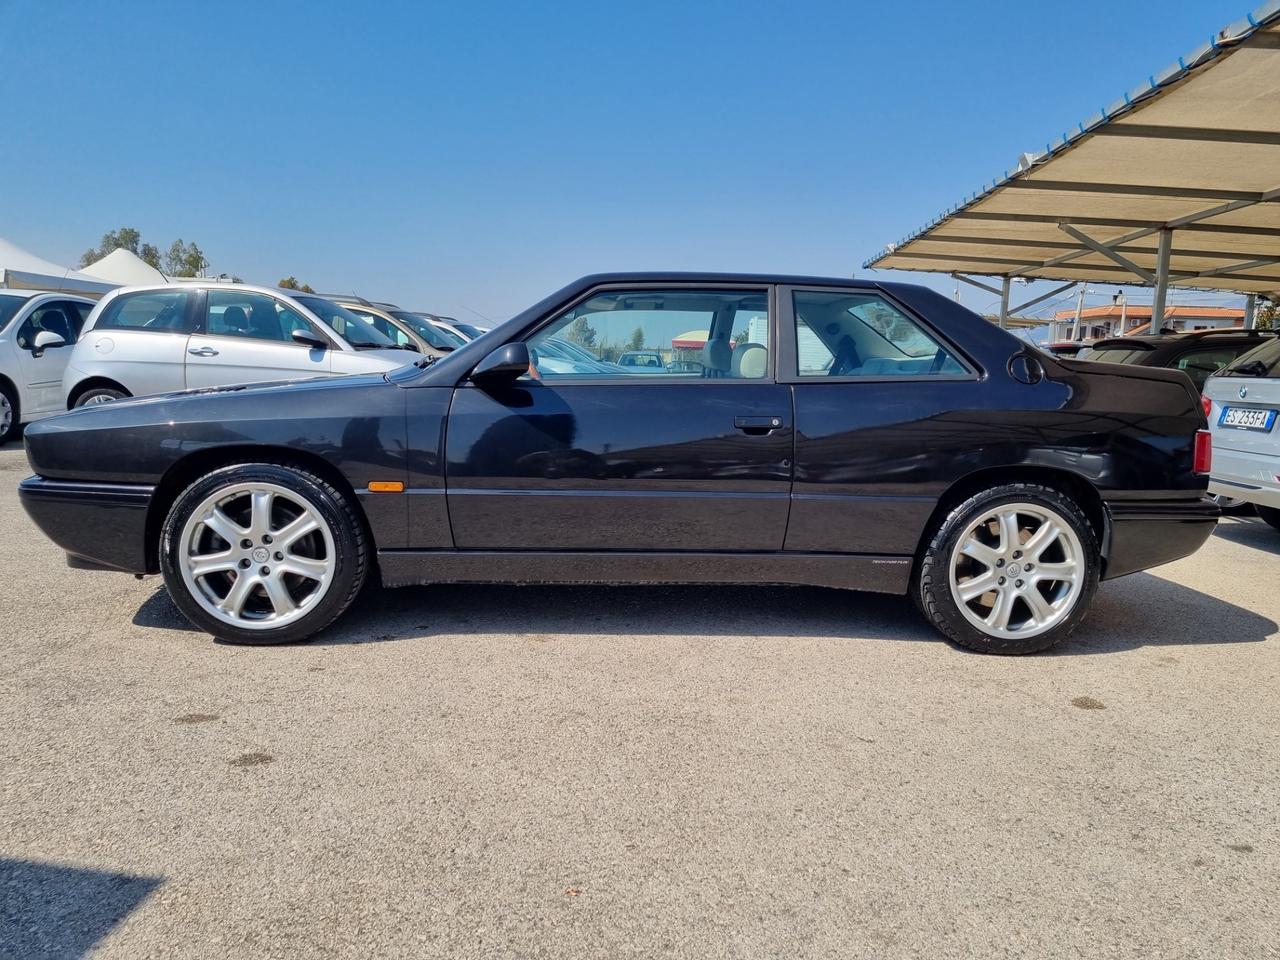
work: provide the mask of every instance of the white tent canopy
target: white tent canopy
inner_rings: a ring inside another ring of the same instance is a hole
[[[39,290],[100,296],[121,284],[114,282],[108,282],[56,264],[34,255],[0,237],[0,288]]]
[[[157,269],[144,261],[131,251],[125,248],[117,248],[106,256],[83,268],[80,273],[109,283],[121,285],[150,285],[168,282],[167,278]]]

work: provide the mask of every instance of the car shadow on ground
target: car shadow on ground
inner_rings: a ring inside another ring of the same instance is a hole
[[[0,956],[37,960],[71,960],[87,955],[102,938],[141,903],[161,882],[161,878],[86,869],[0,857],[0,890],[5,891],[0,914]]]
[[[907,598],[814,587],[744,586],[523,586],[463,584],[366,591],[347,614],[313,642],[320,645],[350,645],[468,634],[559,635],[659,635],[900,640],[944,643]],[[1274,622],[1251,611],[1143,572],[1101,586],[1089,616],[1069,641],[1054,648],[1054,655],[1111,653],[1140,647],[1262,642],[1278,629]],[[192,630],[162,587],[143,603],[133,621],[138,626]]]
[[[1258,517],[1229,517],[1221,520],[1215,529],[1214,536],[1235,543],[1275,555],[1280,555],[1280,531]]]

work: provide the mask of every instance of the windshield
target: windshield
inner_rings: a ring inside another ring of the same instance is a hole
[[[357,349],[395,349],[401,347],[385,335],[349,311],[330,301],[316,297],[298,297],[293,298],[309,309],[340,336]]]
[[[27,297],[8,295],[0,295],[0,332],[2,332],[8,323],[27,301]]]
[[[1241,356],[1218,373],[1222,375],[1229,376],[1275,377],[1280,376],[1280,338],[1273,338]]]
[[[406,311],[394,311],[392,315],[407,323],[421,336],[436,349],[451,350],[464,345],[467,341],[460,336],[445,328],[436,325],[424,316]]]
[[[472,324],[452,320],[452,325],[463,333],[473,338],[481,336],[485,331]]]

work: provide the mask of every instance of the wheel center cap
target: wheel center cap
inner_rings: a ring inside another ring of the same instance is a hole
[[[1011,577],[1016,577],[1021,574],[1022,570],[1020,565],[1016,563],[1012,563],[1007,566],[1007,575]]]
[[[264,547],[258,547],[253,550],[251,554],[252,560],[256,563],[264,563],[270,558],[270,552]]]

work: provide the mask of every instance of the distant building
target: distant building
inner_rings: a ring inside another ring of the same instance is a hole
[[[1149,304],[1130,304],[1125,307],[1112,304],[1085,308],[1081,314],[1079,339],[1089,340],[1125,334],[1159,333],[1150,329],[1152,308]],[[1171,329],[1177,332],[1187,332],[1199,330],[1244,327],[1244,309],[1240,307],[1203,306],[1168,306],[1161,329]],[[1071,338],[1075,317],[1075,310],[1065,310],[1054,313],[1050,340],[1063,340]],[[1124,329],[1120,330],[1123,315]]]

